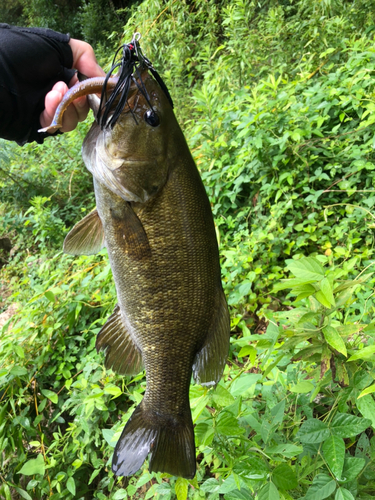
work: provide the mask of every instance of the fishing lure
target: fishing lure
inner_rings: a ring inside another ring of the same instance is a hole
[[[147,68],[159,84],[173,108],[173,101],[166,85],[148,58],[142,52],[139,42],[141,36],[138,32],[134,34],[131,42],[123,45],[118,49],[114,57],[111,68],[105,78],[99,106],[96,119],[102,130],[105,128],[113,128],[127,103],[131,83],[133,82],[144,97],[149,107],[152,114],[155,115],[148,93],[141,76],[141,69]],[[114,88],[111,88],[111,95],[107,98],[107,90],[108,82],[117,68],[120,68],[116,74],[117,82]],[[130,106],[129,107],[136,124],[137,120]],[[122,56],[118,61],[118,55],[122,49]],[[150,115],[148,119],[152,120],[154,116]]]

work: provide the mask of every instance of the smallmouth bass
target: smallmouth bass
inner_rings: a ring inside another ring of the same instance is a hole
[[[98,351],[106,350],[105,366],[121,374],[137,374],[145,365],[147,386],[144,397],[126,424],[114,451],[112,469],[117,476],[129,476],[136,472],[151,453],[149,469],[193,479],[196,469],[194,433],[189,402],[189,388],[192,374],[196,382],[208,386],[217,384],[223,372],[229,347],[230,320],[221,282],[218,247],[210,204],[198,171],[176,119],[169,99],[146,65],[141,65],[129,88],[127,103],[112,128],[93,124],[83,143],[82,154],[86,166],[93,176],[97,209],[89,214],[71,230],[64,243],[64,251],[75,255],[94,254],[106,245],[116,287],[118,305],[98,335],[96,345]],[[78,84],[83,92],[91,93],[94,87],[87,81]],[[91,107],[98,109],[98,103],[91,97]]]

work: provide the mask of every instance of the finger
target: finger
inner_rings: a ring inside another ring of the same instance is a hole
[[[73,55],[73,67],[83,74],[89,77],[101,76],[105,76],[105,73],[102,69],[98,64],[93,50],[91,46],[87,43],[80,40],[74,39],[70,39],[69,44],[71,48]]]
[[[89,106],[86,96],[83,96],[73,101],[72,105],[75,107],[76,115],[77,113],[78,122],[81,122],[85,120],[90,109]],[[64,119],[63,122],[64,124]]]
[[[45,99],[45,107],[44,111],[40,114],[40,123],[43,128],[49,126],[51,123],[56,110],[63,97],[63,93],[56,90],[52,90],[46,94]]]
[[[69,132],[75,129],[79,120],[79,116],[78,115],[77,110],[73,103],[68,106],[68,108],[64,111],[62,126],[60,130],[63,132]]]
[[[46,127],[51,124],[52,121],[57,108],[61,101],[65,93],[69,90],[67,86],[64,82],[57,82],[52,89],[45,97],[45,108],[40,117],[40,122],[42,127]],[[74,101],[67,109],[64,113],[63,118],[63,125],[61,129],[62,132],[67,132],[72,130],[76,127],[77,123],[83,121],[86,117],[89,111],[89,107],[88,102],[85,96],[82,96]]]

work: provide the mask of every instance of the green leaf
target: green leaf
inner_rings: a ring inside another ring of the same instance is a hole
[[[336,490],[335,499],[336,500],[355,500],[355,499],[350,491],[344,488],[340,487]]]
[[[247,488],[243,487],[242,486],[241,490],[234,490],[229,492],[224,495],[224,499],[227,500],[249,500],[252,498],[250,492]]]
[[[2,485],[0,487],[0,493],[4,495],[5,495],[5,500],[12,500],[12,496],[8,484],[4,483],[2,483]]]
[[[358,350],[358,351],[353,354],[348,360],[349,361],[353,361],[358,359],[362,359],[366,360],[371,358],[374,357],[375,349],[375,345],[371,345]]]
[[[229,491],[238,490],[239,488],[239,477],[235,474],[232,473],[230,476],[225,479],[221,485],[219,490],[218,491],[219,494],[225,494],[229,492]]]
[[[342,438],[347,438],[355,436],[366,430],[371,425],[371,421],[365,418],[358,417],[354,415],[338,413],[334,418],[330,426],[330,429],[333,435]]]
[[[24,490],[18,487],[14,486],[12,487],[17,491],[20,496],[26,500],[33,500],[29,494]]]
[[[314,385],[310,382],[306,381],[302,381],[290,388],[290,391],[294,393],[301,394],[307,393],[311,392],[314,388]]]
[[[227,389],[220,385],[218,385],[215,391],[212,396],[213,400],[218,406],[223,407],[231,405],[235,400],[235,398],[231,395]]]
[[[45,397],[49,399],[52,403],[57,404],[58,400],[58,395],[54,392],[46,389],[42,389],[41,392]]]
[[[255,347],[249,345],[245,345],[247,346],[242,347],[238,355],[238,357],[242,357],[249,356],[252,363],[254,363],[256,354],[256,350]]]
[[[218,480],[214,478],[210,478],[207,480],[202,484],[200,489],[204,492],[211,493],[216,493],[220,488],[220,484]]]
[[[331,307],[331,303],[328,301],[326,297],[321,290],[320,290],[315,293],[315,298],[325,307],[329,309]]]
[[[102,433],[104,438],[108,444],[112,447],[115,447],[116,444],[117,443],[112,441],[113,437],[115,433],[112,429],[102,429]]]
[[[325,297],[328,303],[333,306],[335,305],[335,301],[334,299],[332,287],[330,282],[327,278],[323,278],[321,282],[320,283],[320,290]]]
[[[11,369],[10,374],[14,376],[19,377],[28,373],[27,369],[21,366],[15,366]]]
[[[278,491],[276,487],[272,482],[267,482],[258,492],[257,500],[279,500],[280,496]]]
[[[375,384],[372,384],[365,389],[359,394],[358,399],[368,394],[374,393],[375,391]]]
[[[23,348],[21,346],[13,344],[13,349],[17,355],[18,356],[21,358],[24,358],[25,356]]]
[[[101,469],[95,469],[91,475],[89,480],[88,485],[90,485],[95,478],[100,472]]]
[[[197,444],[197,446],[209,446],[211,443],[215,434],[212,422],[210,426],[208,423],[204,422],[200,422],[195,426],[194,431],[195,435]]]
[[[340,480],[343,469],[345,456],[345,444],[343,439],[337,436],[331,435],[323,444],[322,449],[324,457],[331,471],[336,478]]]
[[[274,454],[280,454],[287,458],[294,458],[299,455],[303,451],[303,447],[292,444],[281,444],[269,447],[268,447],[264,450],[267,455]]]
[[[122,392],[120,388],[113,384],[108,384],[108,385],[104,387],[104,393],[113,395],[115,397],[111,398],[114,399],[118,397],[122,394]]]
[[[230,388],[230,392],[233,396],[237,396],[241,395],[251,388],[255,384],[260,380],[261,376],[262,375],[253,373],[247,374],[245,373],[235,380],[234,381]]]
[[[54,302],[55,301],[55,297],[53,293],[50,291],[46,291],[44,294],[47,299],[51,302]]]
[[[362,470],[366,463],[365,458],[353,457],[349,456],[345,458],[343,471],[342,476],[342,480],[348,481],[352,481],[356,479]]]
[[[286,490],[293,489],[298,487],[298,483],[295,474],[293,470],[288,464],[282,463],[275,468],[272,473],[272,479],[274,483],[278,488],[282,490]]]
[[[319,474],[315,476],[312,484],[308,490],[305,496],[305,500],[322,500],[328,497],[335,491],[336,487],[336,481],[329,476],[325,474]]]
[[[323,422],[317,419],[307,419],[302,425],[297,434],[302,443],[309,443],[314,444],[322,442],[326,440],[330,435],[330,431],[327,425]]]
[[[337,330],[331,326],[328,326],[322,329],[324,336],[324,337],[328,344],[339,352],[347,356],[347,351],[345,345],[345,344]]]
[[[296,260],[286,260],[287,268],[297,277],[295,278],[303,279],[307,281],[312,281],[310,280],[319,281],[324,278],[324,270],[320,264],[317,260],[311,257],[309,257]]]
[[[269,472],[268,467],[264,460],[255,454],[250,454],[246,460],[237,462],[234,464],[233,471],[240,476],[249,479],[253,479],[257,480],[266,478]]]
[[[227,436],[235,436],[243,434],[245,431],[245,429],[239,426],[237,419],[233,415],[225,411],[220,413],[216,421],[216,431],[221,434]]]
[[[186,500],[187,498],[188,490],[188,486],[189,484],[187,480],[181,477],[178,477],[175,484],[175,491],[177,498],[177,500]]]
[[[69,477],[66,483],[66,486],[68,490],[73,496],[74,497],[76,493],[76,488],[75,481],[73,477]]]
[[[372,424],[372,427],[375,428],[375,402],[372,396],[370,394],[365,396],[361,398],[356,400],[356,405],[358,409],[363,416],[364,417],[370,420]]]
[[[37,474],[39,474],[44,475],[45,471],[45,465],[43,457],[40,453],[36,459],[32,459],[27,461],[18,473],[19,474],[30,476]]]
[[[120,488],[120,489],[116,491],[112,498],[114,500],[122,500],[126,498],[127,498],[127,492],[124,488]]]

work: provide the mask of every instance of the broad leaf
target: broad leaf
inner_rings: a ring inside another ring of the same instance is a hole
[[[69,492],[75,497],[76,492],[76,488],[75,481],[73,477],[69,477],[67,481],[66,486]]]
[[[224,495],[224,499],[227,500],[250,500],[252,497],[250,492],[247,488],[243,487],[242,486],[241,490],[234,490],[229,492]]]
[[[33,500],[31,496],[24,490],[18,487],[14,486],[12,487],[17,491],[20,496],[26,500]]]
[[[320,290],[315,293],[315,298],[325,307],[329,309],[330,307],[331,309],[331,302],[329,301],[321,290]]]
[[[336,481],[329,476],[325,474],[318,474],[314,479],[312,484],[308,490],[305,496],[305,500],[322,500],[328,497],[335,491],[336,487]]]
[[[324,278],[320,283],[321,292],[325,297],[328,303],[333,306],[335,305],[335,301],[334,299],[332,287],[330,281],[326,278]]]
[[[215,431],[212,425],[205,422],[200,422],[195,426],[194,430],[197,446],[209,446],[211,443],[213,439],[215,432]]]
[[[307,281],[313,280],[320,281],[324,276],[324,270],[320,264],[317,260],[311,257],[309,257],[296,260],[286,260],[287,268],[297,277],[295,278],[303,279]]]
[[[332,435],[323,443],[322,449],[324,457],[331,471],[337,479],[340,479],[343,470],[345,455],[345,444],[342,438]]]
[[[335,500],[355,500],[351,492],[345,488],[340,487],[340,488],[337,489],[335,496]]]
[[[342,476],[342,481],[351,481],[355,480],[362,470],[366,463],[365,458],[353,457],[349,457],[351,456],[345,458],[343,471]]]
[[[354,415],[338,413],[334,418],[330,426],[330,429],[333,435],[342,438],[347,438],[355,436],[366,430],[371,424],[370,420],[358,417]]]
[[[349,361],[353,361],[358,359],[362,359],[367,360],[367,359],[374,358],[375,350],[375,345],[371,345],[358,350],[358,351],[353,354],[348,360]]]
[[[269,482],[263,486],[258,492],[257,500],[279,500],[280,496],[278,491],[276,487],[272,482]]]
[[[44,396],[49,399],[52,403],[57,404],[58,400],[58,395],[54,392],[46,389],[42,389],[41,391]]]
[[[347,356],[347,351],[345,345],[345,344],[337,330],[331,326],[328,326],[322,329],[325,339],[328,344],[339,352]]]
[[[301,394],[307,393],[311,392],[314,388],[314,385],[310,382],[306,381],[302,381],[295,385],[290,388],[290,391],[294,393]]]
[[[307,443],[316,444],[324,441],[330,436],[330,432],[328,426],[323,422],[317,419],[309,419],[303,423],[297,434],[302,443]]]
[[[216,431],[221,434],[227,436],[233,436],[240,435],[244,433],[245,429],[239,426],[236,418],[228,412],[224,411],[220,413],[216,422]]]
[[[31,459],[26,462],[18,473],[19,474],[30,476],[37,474],[39,474],[44,475],[45,471],[45,465],[43,455],[39,454],[36,459]]]
[[[358,399],[366,395],[371,394],[375,392],[375,384],[372,384],[362,391],[358,397]]]
[[[241,395],[248,390],[255,384],[256,384],[261,377],[261,375],[252,373],[250,374],[243,374],[237,379],[233,383],[230,388],[230,392],[233,396],[237,396]]]
[[[127,492],[124,488],[120,488],[120,489],[116,491],[112,498],[114,500],[122,500],[127,498]]]
[[[356,405],[361,414],[365,417],[365,418],[370,420],[372,424],[372,427],[375,428],[375,402],[371,394],[367,394],[369,395],[364,396],[361,398],[356,400]]]
[[[177,498],[177,500],[186,500],[187,498],[188,490],[188,486],[189,484],[186,478],[178,477],[175,484],[175,491]]]
[[[118,397],[122,394],[122,392],[120,388],[113,384],[108,384],[108,385],[104,387],[104,393],[109,394],[115,396],[111,399],[114,399]]]
[[[201,485],[200,489],[204,492],[211,493],[217,493],[220,488],[220,484],[218,480],[214,478],[210,478],[207,480],[202,484]]]
[[[231,395],[227,389],[220,385],[219,384],[216,388],[215,392],[213,394],[213,400],[218,406],[223,407],[228,406],[234,402],[235,400],[233,396]]]
[[[295,474],[293,470],[288,464],[282,463],[273,470],[272,475],[272,480],[277,487],[282,490],[286,490],[293,489],[298,487],[298,483]]]

